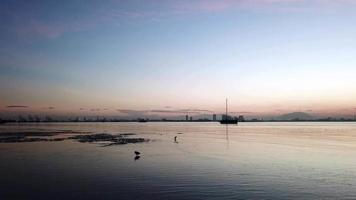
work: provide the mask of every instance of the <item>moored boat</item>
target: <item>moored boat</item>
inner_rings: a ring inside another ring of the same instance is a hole
[[[228,106],[227,101],[228,101],[226,98],[226,110],[225,119],[223,116],[222,119],[220,122],[222,124],[238,124],[238,119],[233,119],[228,116]]]

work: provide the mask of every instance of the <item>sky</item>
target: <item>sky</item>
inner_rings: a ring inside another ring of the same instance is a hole
[[[274,115],[292,112],[307,112],[319,115],[353,115],[356,111],[356,0],[106,0],[102,1],[86,0],[55,1],[27,0],[0,0],[0,111],[2,116],[26,113],[38,113],[72,115],[185,115],[221,113],[225,108],[225,98],[229,98],[229,112],[246,115]]]

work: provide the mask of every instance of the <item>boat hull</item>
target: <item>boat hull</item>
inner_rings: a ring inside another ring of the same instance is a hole
[[[238,124],[238,120],[221,120],[220,123],[223,124]]]

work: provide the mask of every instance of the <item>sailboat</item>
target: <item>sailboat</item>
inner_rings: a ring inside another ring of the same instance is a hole
[[[230,119],[228,115],[228,107],[227,103],[228,101],[226,98],[226,111],[225,120],[223,116],[222,120],[219,122],[222,124],[238,124],[238,120],[236,119],[232,119],[232,118]]]

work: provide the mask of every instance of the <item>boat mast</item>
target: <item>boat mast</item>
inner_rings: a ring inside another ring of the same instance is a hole
[[[228,120],[228,114],[227,116],[228,112],[227,109],[228,111],[227,105],[228,99],[226,97],[226,120]]]

